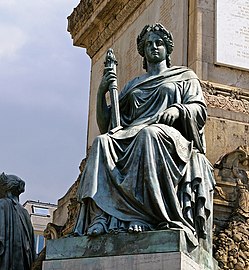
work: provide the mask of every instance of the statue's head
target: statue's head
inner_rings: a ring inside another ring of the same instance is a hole
[[[0,198],[6,197],[7,193],[10,192],[14,195],[17,196],[18,196],[25,191],[25,182],[21,179],[18,177],[14,175],[8,175],[4,173],[3,172],[0,176]]]
[[[138,36],[137,39],[137,48],[140,55],[144,58],[143,66],[147,71],[147,63],[145,55],[145,52],[146,40],[148,37],[149,33],[153,32],[154,33],[158,35],[163,41],[166,49],[166,61],[167,67],[171,67],[171,63],[170,54],[172,53],[174,45],[173,41],[173,37],[171,33],[161,24],[157,23],[153,25],[146,25]]]

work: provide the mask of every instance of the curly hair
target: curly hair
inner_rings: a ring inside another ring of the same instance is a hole
[[[160,36],[163,40],[165,44],[167,52],[166,59],[167,68],[171,66],[171,62],[170,55],[172,53],[174,45],[173,41],[173,37],[171,33],[161,24],[157,23],[153,25],[146,25],[138,36],[137,39],[137,49],[139,53],[143,58],[143,68],[147,70],[147,64],[145,56],[145,50],[144,52],[145,47],[145,43],[147,36],[148,32],[153,32]]]
[[[17,195],[19,195],[24,192],[25,182],[21,179],[18,177],[14,175],[8,175],[3,172],[0,176],[0,198],[1,198],[5,197],[7,192],[9,191],[13,192]]]

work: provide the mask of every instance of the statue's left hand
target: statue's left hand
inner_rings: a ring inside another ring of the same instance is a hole
[[[159,122],[167,125],[172,126],[175,121],[179,118],[180,114],[179,109],[176,107],[171,107],[167,109],[159,116]]]

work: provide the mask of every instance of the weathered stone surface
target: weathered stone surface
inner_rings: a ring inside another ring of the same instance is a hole
[[[248,20],[249,12],[249,2],[242,0],[239,0],[229,3],[228,5],[226,1],[218,1],[216,5],[216,60],[220,65],[234,67],[241,69],[245,69],[249,71],[249,66],[248,62],[249,58],[249,24]]]
[[[202,86],[205,99],[208,106],[208,112],[209,116],[205,131],[207,143],[207,156],[213,165],[219,157],[232,151],[241,145],[248,145],[249,137],[249,93],[245,90],[234,87],[202,81]]]
[[[92,0],[90,1],[81,1],[78,6],[74,9],[73,13],[68,17],[68,30],[71,34],[75,45],[87,48],[87,52],[92,58],[96,53],[127,19],[138,7],[142,2],[141,0],[132,0],[118,1],[108,0],[104,1]]]
[[[167,231],[160,231],[144,232],[136,234],[122,233],[116,234],[107,234],[97,237],[93,237],[91,238],[86,236],[62,238],[55,240],[48,241],[47,245],[46,260],[57,259],[61,259],[85,257],[106,256],[111,256],[148,253],[169,252],[187,252],[187,250],[184,231],[174,230],[169,230]]]
[[[223,85],[206,82],[203,81],[202,84],[204,95],[206,102],[209,108],[217,108],[222,109],[226,111],[231,111],[239,113],[243,113],[247,115],[247,119],[241,121],[249,122],[249,117],[248,119],[249,111],[249,92],[245,90],[240,89],[233,87],[225,86]]]
[[[48,241],[47,245],[46,260],[44,263],[44,270],[53,269],[77,269],[122,269],[122,262],[127,266],[125,269],[144,269],[144,261],[148,261],[148,269],[155,269],[159,270],[168,269],[174,269],[174,268],[166,268],[173,265],[178,269],[207,269],[214,270],[216,266],[215,262],[212,260],[212,256],[202,249],[196,248],[190,252],[191,259],[184,254],[188,252],[184,232],[181,230],[168,230],[166,231],[161,231],[147,232],[136,234],[121,233],[116,235],[105,235],[94,238],[90,238],[85,236],[81,237],[64,238]],[[119,268],[113,268],[118,262]],[[156,258],[155,261],[148,258]],[[83,268],[73,268],[77,266]],[[168,264],[165,264],[165,258]],[[197,261],[200,266],[197,265]]]
[[[63,236],[67,235],[71,233],[75,224],[78,213],[79,208],[79,204],[76,199],[76,193],[82,173],[86,163],[87,157],[81,161],[79,168],[79,175],[77,179],[69,189],[63,197],[58,200],[58,206],[53,216],[53,224],[50,224],[50,227],[57,226],[61,226],[61,228],[58,237]],[[48,239],[50,239],[51,229],[47,227],[47,231],[44,232],[48,234],[47,240]],[[57,237],[55,237],[51,239],[56,239]],[[88,149],[87,154],[89,150],[90,149]]]
[[[70,269],[79,270],[126,270],[126,269],[133,270],[163,270],[167,269],[174,270],[201,270],[206,269],[201,267],[188,257],[184,254],[179,252],[172,253],[142,254],[136,255],[122,256],[108,257],[104,257],[84,258],[67,260],[45,261],[43,266],[43,270],[66,270]],[[216,267],[211,270],[217,269]]]
[[[233,217],[233,218],[224,229],[219,232],[214,238],[214,257],[216,258],[221,269],[227,269],[231,270],[238,269],[238,270],[242,269],[249,270],[249,244],[248,246],[249,237],[248,233],[249,229],[249,225],[246,220],[242,220],[237,217]]]
[[[215,14],[215,1],[194,0],[190,1],[189,10],[189,31],[188,54],[188,64],[196,73],[200,79],[218,83],[226,85],[230,85],[248,90],[249,80],[248,71],[238,68],[230,68],[220,65],[215,65],[215,56],[216,36],[215,21],[216,21]],[[234,42],[234,40],[228,39],[227,42]]]
[[[216,162],[215,166],[215,170],[217,185],[215,190],[214,201],[214,211],[215,215],[214,222],[216,226],[216,231],[219,231],[222,227],[226,226],[229,221],[230,217],[238,214],[246,219],[249,218],[249,208],[248,203],[249,193],[248,189],[249,173],[249,155],[248,148],[239,147],[239,148],[224,155]]]
[[[240,147],[231,152],[226,154],[215,163],[217,184],[214,197],[214,212],[215,216],[214,221],[215,226],[214,243],[214,255],[218,262],[221,269],[249,269],[249,248],[248,244],[249,238],[249,159],[249,149]]]

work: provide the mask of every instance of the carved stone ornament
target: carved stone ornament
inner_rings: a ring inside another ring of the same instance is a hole
[[[88,155],[90,148],[89,148],[87,152],[87,154],[86,158],[82,160],[80,166],[79,165],[80,173],[77,179],[71,188],[71,195],[70,202],[67,208],[68,208],[68,213],[67,220],[63,227],[62,234],[62,236],[65,236],[71,234],[74,228],[77,218],[80,207],[80,203],[77,201],[76,194],[79,184],[80,179],[85,166],[87,161]]]
[[[71,34],[73,41],[74,45],[86,48],[89,55],[92,58],[96,53],[106,42],[123,24],[128,18],[144,1],[142,0],[108,0],[104,1],[96,0],[81,0],[78,6],[74,10],[72,14],[68,18],[68,30]]]
[[[68,30],[71,34],[73,36],[77,34],[77,33],[80,29],[82,25],[84,25],[91,16],[93,11],[96,10],[99,5],[102,1],[98,0],[82,0],[74,10],[70,16],[68,16]]]
[[[62,235],[62,230],[63,226],[59,226],[55,224],[51,223],[48,223],[46,229],[44,231],[44,236],[46,240],[57,239],[61,237]]]
[[[220,178],[217,182],[216,192],[215,196],[219,198],[221,201],[228,202],[233,206],[232,211],[229,218],[223,227],[219,231],[214,234],[214,256],[218,262],[221,269],[249,269],[249,160],[248,149],[240,147],[239,148],[221,157],[218,162],[216,162],[215,166],[219,171]],[[235,184],[229,186],[229,182]],[[230,186],[230,192],[228,192],[229,188]]]
[[[249,93],[241,89],[230,87],[229,89],[226,85],[226,89],[222,84],[222,86],[217,84],[211,84],[210,82],[206,82],[202,81],[202,87],[204,96],[208,107],[215,108],[220,108],[225,110],[244,113],[249,114]]]

